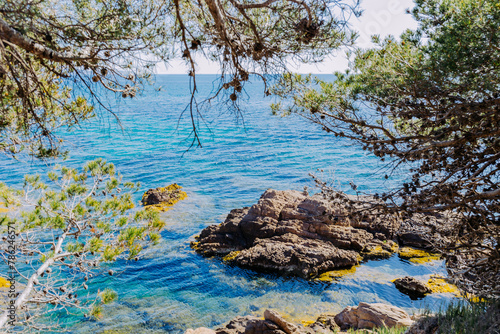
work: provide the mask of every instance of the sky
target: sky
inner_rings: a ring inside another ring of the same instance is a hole
[[[351,22],[353,28],[358,31],[360,35],[357,44],[362,47],[371,47],[371,36],[377,34],[383,37],[390,35],[398,36],[405,30],[409,28],[413,29],[417,27],[416,21],[408,14],[406,14],[406,9],[413,7],[413,0],[362,0],[361,7],[364,11],[363,15],[359,18],[353,18]],[[291,64],[289,69],[294,72],[301,73],[330,74],[336,71],[342,71],[346,69],[349,64],[344,51],[340,51],[335,54],[328,57],[322,63],[309,65],[305,64],[300,64],[296,66]],[[185,74],[189,71],[182,60],[173,60],[168,68],[161,66],[157,69],[159,74]],[[218,66],[214,63],[202,58],[198,59],[197,73],[202,74],[214,74],[218,73]]]

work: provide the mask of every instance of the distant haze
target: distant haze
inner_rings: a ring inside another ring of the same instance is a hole
[[[352,27],[360,33],[357,45],[364,47],[369,47],[372,45],[370,35],[378,34],[382,37],[389,35],[399,36],[405,30],[409,28],[413,29],[417,27],[417,24],[410,14],[406,14],[406,8],[413,8],[414,4],[412,0],[364,0],[361,5],[364,11],[362,17],[358,19],[354,17],[351,21]],[[302,64],[290,64],[290,69],[299,73],[332,74],[335,71],[341,71],[347,68],[348,62],[344,51],[338,51],[337,53],[329,57],[323,62],[319,64],[308,65]],[[171,62],[167,69],[163,65],[158,67],[158,74],[185,74],[189,71],[182,60],[176,59]],[[219,69],[217,64],[202,58],[198,58],[197,74],[217,74]]]

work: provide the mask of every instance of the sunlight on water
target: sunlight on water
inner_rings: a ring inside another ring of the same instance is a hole
[[[451,300],[449,295],[434,295],[415,301],[400,293],[390,281],[405,274],[427,280],[431,274],[447,275],[442,260],[416,266],[395,256],[388,259],[364,263],[354,273],[329,283],[258,273],[226,265],[216,258],[202,258],[189,248],[189,241],[205,227],[222,221],[231,209],[253,205],[267,188],[303,190],[304,186],[315,187],[308,173],[321,169],[324,178],[332,178],[344,185],[353,180],[363,192],[383,191],[402,177],[397,174],[387,181],[383,180],[383,165],[358,148],[340,141],[301,119],[271,117],[268,105],[271,101],[263,98],[262,86],[254,83],[246,89],[251,99],[243,103],[246,110],[244,114],[245,127],[236,123],[234,115],[222,113],[213,123],[210,130],[201,128],[204,147],[189,150],[190,119],[179,117],[188,100],[187,76],[159,76],[157,84],[167,88],[166,92],[158,93],[150,89],[136,99],[118,103],[115,109],[124,126],[124,132],[104,114],[101,118],[64,137],[69,143],[71,154],[66,164],[76,167],[91,159],[102,157],[115,164],[126,180],[142,182],[142,191],[176,182],[183,186],[189,197],[163,216],[167,223],[161,244],[148,250],[141,261],[115,263],[112,268],[116,273],[113,277],[103,276],[90,279],[90,290],[95,294],[98,288],[109,287],[119,292],[118,301],[104,307],[104,318],[98,321],[72,315],[61,317],[61,321],[71,326],[71,331],[81,333],[120,330],[124,333],[180,333],[190,327],[218,327],[238,315],[255,315],[261,317],[265,308],[273,308],[292,321],[313,320],[321,313],[335,313],[350,305],[356,305],[360,302],[387,302],[414,312],[425,307],[434,311]],[[24,172],[46,171],[47,167],[35,162],[23,164],[3,157],[0,163],[1,180],[13,186],[20,186]],[[199,84],[205,94],[215,76],[199,76]]]

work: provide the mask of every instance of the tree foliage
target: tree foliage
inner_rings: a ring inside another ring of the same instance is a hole
[[[227,97],[235,104],[244,84],[251,74],[258,74],[266,82],[264,75],[282,70],[291,58],[313,63],[340,45],[350,44],[355,36],[346,26],[349,15],[358,14],[356,1],[324,0],[320,1],[270,0],[259,3],[249,1],[223,0],[184,1],[178,0],[113,1],[109,0],[0,0],[0,150],[13,155],[25,152],[39,156],[52,156],[60,154],[60,143],[54,132],[60,128],[70,128],[96,114],[95,106],[105,107],[98,93],[104,89],[132,98],[153,72],[157,61],[167,62],[177,56],[184,58],[189,66],[192,79],[190,109],[193,120],[194,137],[198,141],[194,117],[199,108],[196,99],[196,56],[211,59],[221,66],[220,88],[213,93],[217,97],[221,91],[228,91]]]
[[[463,286],[481,293],[498,295],[500,291],[500,215],[500,138],[500,4],[493,0],[417,0],[411,14],[420,23],[417,30],[404,32],[399,39],[373,37],[376,48],[356,50],[349,71],[336,74],[336,78],[332,83],[309,77],[286,75],[275,89],[276,94],[288,100],[274,106],[276,112],[300,114],[336,136],[351,139],[384,161],[385,159],[395,167],[405,164],[410,168],[410,179],[392,192],[378,195],[385,200],[391,199],[397,204],[394,209],[409,213],[416,212],[428,213],[450,210],[463,216],[463,222],[454,232],[452,243],[447,245],[448,259]]]
[[[158,210],[134,210],[135,205],[131,195],[137,188],[139,184],[123,183],[112,164],[99,159],[85,165],[82,171],[61,166],[48,173],[48,184],[38,175],[26,176],[23,190],[17,191],[0,184],[2,200],[10,209],[9,214],[0,217],[2,238],[0,245],[0,256],[16,275],[18,296],[14,298],[17,311],[17,324],[29,328],[41,330],[43,326],[37,317],[45,313],[64,309],[79,308],[88,314],[98,316],[102,303],[108,303],[116,298],[116,293],[107,289],[99,294],[99,301],[87,301],[77,296],[87,290],[93,276],[103,271],[102,265],[119,259],[137,260],[144,249],[157,243],[165,223],[160,220]],[[7,322],[8,311],[0,316],[0,328]],[[10,246],[15,245],[14,255]],[[15,233],[10,233],[11,227]]]

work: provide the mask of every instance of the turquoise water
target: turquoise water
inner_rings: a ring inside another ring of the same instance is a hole
[[[104,307],[104,318],[98,321],[70,315],[61,320],[74,332],[84,333],[115,329],[133,333],[182,333],[185,329],[203,326],[215,328],[236,316],[250,314],[261,316],[265,308],[273,308],[295,321],[315,319],[320,313],[333,313],[360,302],[387,302],[414,312],[424,307],[434,310],[448,303],[452,296],[434,295],[414,302],[394,288],[390,280],[407,274],[424,279],[435,273],[444,275],[446,271],[441,260],[424,265],[413,265],[395,256],[389,259],[364,263],[356,272],[333,283],[314,282],[296,278],[287,278],[240,269],[226,265],[216,258],[203,258],[189,249],[189,243],[205,226],[221,222],[231,209],[253,205],[267,188],[303,190],[304,186],[315,187],[309,173],[318,171],[324,180],[333,180],[344,189],[353,180],[363,192],[382,191],[405,177],[403,173],[395,174],[387,181],[382,178],[385,173],[384,165],[358,148],[329,135],[300,118],[279,118],[270,115],[269,104],[273,100],[263,98],[262,85],[256,82],[247,86],[247,97],[242,103],[244,110],[243,119],[226,112],[223,106],[216,106],[205,114],[208,124],[200,128],[203,147],[189,150],[191,125],[188,115],[179,118],[188,101],[189,88],[187,76],[164,75],[157,78],[156,87],[163,86],[159,92],[150,87],[135,99],[125,101],[109,96],[106,100],[121,119],[123,130],[118,126],[111,115],[106,113],[72,133],[63,135],[72,151],[66,165],[80,166],[86,161],[101,157],[115,164],[126,180],[142,183],[142,191],[176,182],[183,186],[189,196],[164,215],[167,224],[161,244],[149,250],[145,258],[137,262],[119,262],[112,265],[116,275],[91,278],[91,290],[94,294],[98,288],[109,287],[119,292],[119,300]],[[22,163],[3,157],[0,161],[1,180],[13,186],[19,185],[25,173],[48,169],[36,161]],[[208,95],[216,76],[207,75],[198,77],[201,96]]]

